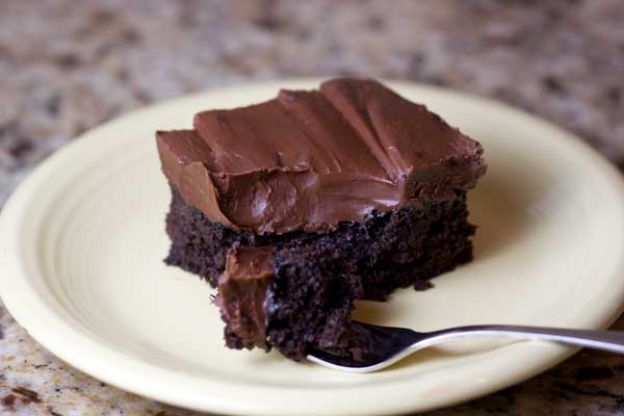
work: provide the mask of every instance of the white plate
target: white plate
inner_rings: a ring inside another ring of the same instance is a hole
[[[169,245],[163,225],[170,193],[159,167],[154,138],[154,130],[190,127],[193,114],[200,109],[244,105],[272,97],[280,86],[313,88],[318,81],[282,81],[224,89],[179,99],[130,114],[88,133],[47,160],[19,187],[0,217],[0,291],[9,310],[36,340],[62,359],[99,379],[142,395],[184,407],[223,413],[279,415],[336,414],[387,414],[428,409],[476,397],[526,379],[568,357],[574,350],[539,341],[466,343],[425,351],[385,371],[372,374],[343,374],[309,364],[295,364],[274,353],[235,351],[223,348],[222,324],[210,298],[212,290],[197,278],[161,263]],[[624,189],[618,173],[593,151],[564,131],[500,104],[440,89],[394,82],[392,86],[412,100],[424,103],[483,144],[490,170],[470,197],[471,220],[478,225],[475,261],[435,280],[435,288],[425,292],[402,290],[388,303],[362,303],[355,314],[374,322],[425,330],[465,324],[506,323],[598,328],[608,325],[619,313],[624,295]]]

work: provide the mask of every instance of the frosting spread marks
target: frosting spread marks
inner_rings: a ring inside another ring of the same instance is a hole
[[[485,171],[480,144],[464,135],[421,105],[408,101],[376,81],[368,79],[341,78],[324,82],[317,91],[280,91],[276,98],[263,103],[230,110],[212,110],[199,113],[194,117],[193,130],[157,132],[157,143],[164,173],[186,201],[203,212],[210,220],[234,229],[247,229],[259,234],[273,233],[282,234],[290,231],[325,232],[332,230],[342,221],[360,221],[373,210],[385,211],[400,208],[407,204],[421,205],[429,201],[454,198],[454,190],[471,188]]]

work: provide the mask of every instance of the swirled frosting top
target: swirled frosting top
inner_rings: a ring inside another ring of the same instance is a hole
[[[322,83],[319,90],[297,91],[282,90],[275,99],[246,107],[227,110],[211,110],[195,114],[192,130],[157,132],[157,143],[164,173],[188,203],[203,212],[210,220],[234,229],[245,229],[262,234],[304,230],[308,232],[327,232],[343,221],[360,221],[374,210],[387,211],[410,204],[419,206],[434,201],[454,198],[456,191],[470,189],[485,170],[480,144],[449,125],[422,105],[410,102],[373,79],[339,78]]]

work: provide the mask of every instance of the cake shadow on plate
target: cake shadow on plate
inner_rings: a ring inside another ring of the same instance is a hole
[[[480,261],[495,255],[499,252],[512,246],[514,241],[517,241],[530,233],[530,226],[533,222],[530,218],[530,214],[525,207],[529,206],[531,201],[523,200],[518,192],[514,192],[514,187],[506,176],[499,175],[494,171],[490,171],[475,190],[468,196],[468,205],[470,213],[469,221],[478,225],[478,230],[473,240],[475,261]]]

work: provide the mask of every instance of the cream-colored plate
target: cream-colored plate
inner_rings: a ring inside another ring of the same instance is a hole
[[[183,98],[138,111],[91,131],[44,162],[21,186],[2,212],[0,223],[0,291],[9,310],[36,340],[62,359],[99,379],[142,395],[184,407],[223,413],[278,415],[339,414],[390,414],[428,409],[469,399],[516,383],[550,367],[575,351],[538,341],[461,343],[425,351],[383,372],[371,374],[343,374],[309,364],[298,364],[282,358],[279,354],[228,350],[222,344],[222,325],[216,308],[211,303],[212,290],[196,277],[162,264],[169,245],[163,226],[170,193],[159,167],[154,137],[155,129],[189,128],[194,112],[208,108],[244,105],[272,97],[280,87],[314,87],[317,81],[283,81],[229,88]],[[470,197],[471,220],[478,225],[475,261],[435,280],[435,288],[425,292],[402,290],[388,303],[361,303],[355,315],[373,322],[426,330],[466,324],[503,323],[598,328],[608,325],[620,312],[624,295],[624,189],[618,173],[583,143],[558,128],[497,103],[435,88],[395,82],[392,86],[411,100],[422,102],[483,144],[490,170]]]

